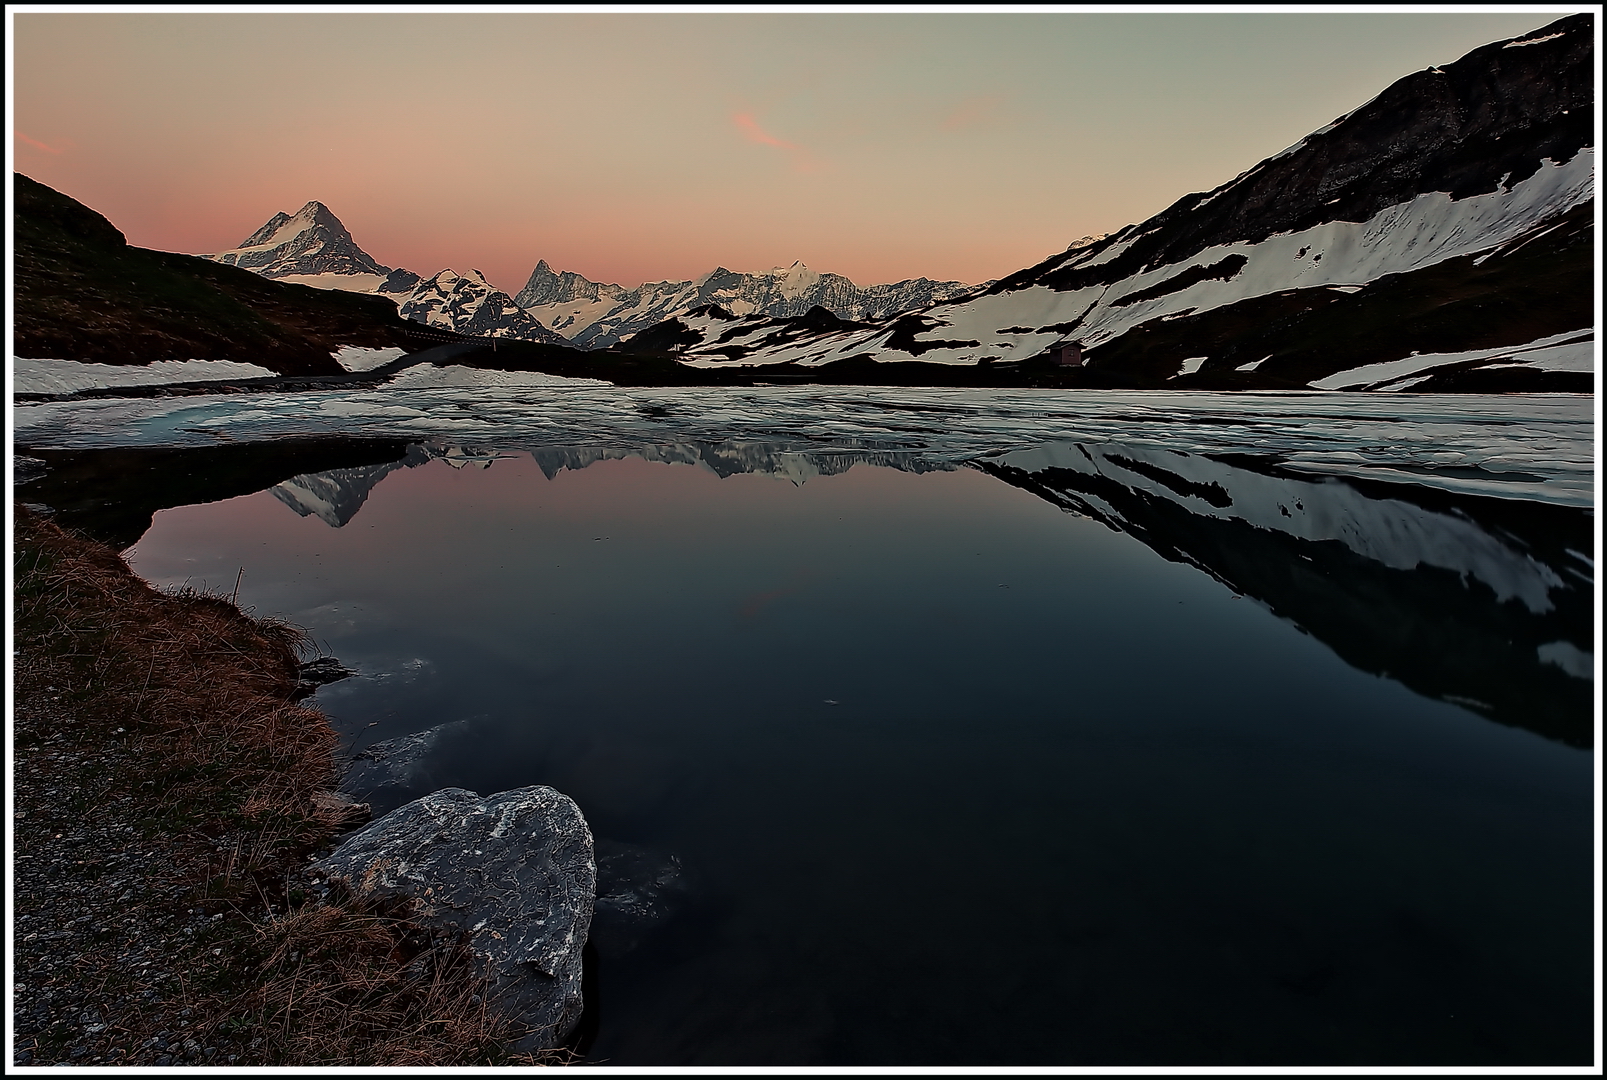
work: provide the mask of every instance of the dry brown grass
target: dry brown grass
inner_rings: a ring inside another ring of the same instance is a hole
[[[487,1002],[486,980],[462,941],[433,937],[409,921],[406,907],[374,908],[345,895],[315,899],[303,871],[310,853],[333,836],[336,814],[314,798],[335,783],[337,736],[321,712],[291,703],[303,634],[282,622],[249,618],[227,598],[187,591],[162,594],[134,575],[116,552],[17,508],[15,616],[19,684],[48,681],[56,696],[37,734],[90,747],[122,730],[138,765],[125,776],[76,778],[90,808],[132,799],[134,819],[194,871],[196,900],[225,916],[205,938],[173,936],[171,951],[186,1028],[197,1039],[227,1048],[253,1039],[247,1064],[408,1066],[549,1063],[562,1055],[511,1057],[500,1048],[521,1033]],[[149,1009],[123,1026],[134,1040],[173,1021]]]
[[[366,1064],[384,1066],[515,1063],[501,1048],[519,1034],[512,1023],[490,1005],[484,976],[460,942],[431,937],[406,924],[405,911],[378,911],[347,898],[344,902],[310,905],[258,926],[263,978],[232,1015],[259,1031],[275,1033],[273,1063],[312,1065]]]
[[[321,713],[288,702],[295,685],[301,632],[279,621],[250,619],[226,599],[186,590],[172,595],[159,593],[134,575],[116,553],[22,510],[17,519],[18,569],[15,620],[19,648],[77,660],[80,677],[68,693],[93,693],[102,720],[116,719],[136,733],[151,758],[164,761],[166,798],[178,806],[209,805],[221,779],[227,777],[232,812],[257,824],[260,837],[236,869],[247,873],[272,861],[274,842],[307,844],[330,824],[313,805],[313,793],[330,788],[336,777],[336,735]]]

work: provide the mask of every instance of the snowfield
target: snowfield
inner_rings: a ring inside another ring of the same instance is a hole
[[[159,361],[144,365],[113,365],[49,359],[12,358],[12,393],[63,394],[93,389],[274,377],[278,373],[257,365],[232,361],[191,360],[185,361]]]
[[[352,346],[344,346],[330,355],[347,371],[355,373],[371,371],[407,354],[407,351],[399,347],[391,347],[378,349]]]
[[[565,377],[538,372],[496,371],[456,365],[438,366],[421,363],[400,373],[384,385],[392,390],[414,390],[460,388],[513,391],[532,388],[583,387],[612,387],[611,383],[598,379]]]
[[[921,350],[918,360],[970,365],[985,357],[1008,362],[1037,354],[1067,335],[1052,325],[1080,321],[1075,334],[1089,349],[1110,342],[1139,325],[1166,316],[1207,311],[1289,289],[1327,287],[1349,291],[1388,275],[1420,270],[1446,260],[1491,249],[1516,238],[1593,197],[1595,154],[1587,147],[1562,165],[1549,160],[1532,176],[1508,189],[1454,201],[1442,192],[1430,192],[1387,208],[1363,222],[1330,221],[1303,231],[1273,235],[1260,242],[1217,244],[1186,260],[1138,273],[1110,285],[1061,292],[1041,285],[938,304],[922,313],[935,324],[913,338],[919,347],[931,342],[951,342]],[[907,358],[908,352],[887,347],[891,331],[884,325],[866,331],[767,350],[744,358],[743,364],[795,362],[814,366],[863,353],[887,360]],[[1235,256],[1245,261],[1227,280],[1211,278],[1150,298],[1124,302],[1193,268],[1215,266]],[[1075,248],[1044,270],[1094,266],[1114,258],[1143,235],[1137,231],[1094,255]]]
[[[325,273],[321,274],[287,274],[278,276],[274,279],[282,282],[307,285],[315,288],[363,293],[375,293],[387,279],[388,275],[365,273]],[[406,294],[394,294],[402,297]]]
[[[1510,367],[1557,371],[1590,372],[1595,371],[1595,335],[1593,329],[1552,335],[1524,345],[1446,354],[1415,354],[1399,360],[1369,365],[1336,373],[1309,383],[1315,389],[1401,391],[1424,381],[1437,369],[1452,365],[1483,361],[1512,361],[1508,363],[1485,363],[1481,367]]]

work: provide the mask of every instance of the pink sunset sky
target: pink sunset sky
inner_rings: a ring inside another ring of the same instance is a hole
[[[113,13],[14,10],[13,167],[103,212],[135,245],[201,254],[234,247],[276,212],[324,201],[376,260],[422,273],[477,267],[498,287],[516,292],[539,259],[595,280],[627,284],[694,277],[717,266],[752,272],[798,260],[865,285],[920,276],[976,282],[1028,266],[1076,239],[1147,218],[1188,192],[1215,187],[1370,98],[1396,78],[1545,24],[1578,7],[1514,11],[1169,13],[609,13],[603,12]]]

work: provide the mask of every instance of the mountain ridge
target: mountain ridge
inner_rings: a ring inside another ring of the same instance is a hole
[[[818,306],[845,320],[864,321],[901,314],[983,287],[921,278],[861,287],[841,275],[813,271],[801,261],[759,273],[742,273],[720,266],[699,277],[682,281],[648,282],[629,290],[616,284],[592,282],[577,273],[555,271],[542,259],[514,300],[544,324],[586,349],[608,348],[660,322],[713,304],[738,316],[757,315],[773,318],[795,318]]]
[[[409,295],[399,301],[399,311],[404,318],[474,337],[515,339],[572,347],[568,340],[544,327],[513,302],[512,298],[490,284],[479,270],[471,269],[467,275],[459,275],[448,267],[415,286]]]
[[[844,276],[813,271],[800,261],[753,275],[720,267],[687,281],[648,282],[631,289],[615,284],[593,282],[572,271],[558,272],[542,258],[519,293],[512,297],[491,285],[477,270],[462,276],[449,267],[429,277],[381,264],[359,246],[341,221],[326,205],[314,199],[293,215],[278,211],[236,248],[202,257],[252,271],[270,279],[393,298],[405,318],[472,336],[559,344],[591,350],[607,348],[645,328],[696,308],[716,304],[740,314],[759,313],[789,319],[820,305],[842,318],[861,321],[920,308],[974,290],[976,286],[921,278],[861,288]]]
[[[322,292],[193,256],[134,247],[106,218],[66,195],[19,173],[14,174],[14,354],[20,357],[126,365],[168,360],[245,360],[284,375],[338,375],[344,371],[331,355],[344,346],[414,349],[407,326],[390,302],[373,297]]]
[[[739,359],[749,365],[921,361],[974,366],[1050,363],[1051,346],[1076,340],[1086,364],[1068,371],[1073,384],[1231,389],[1321,388],[1589,390],[1593,385],[1594,145],[1594,34],[1590,15],[1575,15],[1398,80],[1368,101],[1211,191],[1189,193],[1145,221],[1081,243],[973,292],[847,335],[835,330],[751,350]],[[732,361],[717,346],[732,341],[732,328],[709,326],[701,338],[679,340],[683,360],[702,367]],[[1571,331],[1589,332],[1589,339],[1554,340]]]

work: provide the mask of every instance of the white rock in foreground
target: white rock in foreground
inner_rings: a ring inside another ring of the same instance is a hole
[[[416,921],[427,927],[462,930],[476,956],[489,963],[493,998],[516,1020],[533,1029],[514,1049],[557,1047],[572,1033],[582,1016],[582,958],[596,899],[596,865],[591,832],[574,801],[549,787],[530,786],[482,797],[461,788],[444,788],[393,810],[359,830],[315,866],[365,898],[407,897],[416,901]]]

